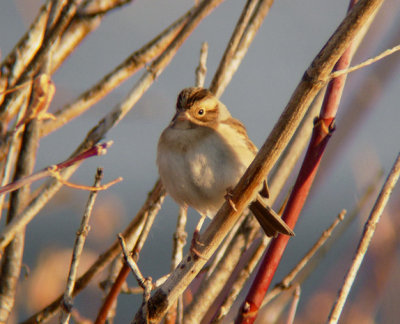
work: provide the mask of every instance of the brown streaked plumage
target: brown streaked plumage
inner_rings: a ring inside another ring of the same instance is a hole
[[[227,191],[235,186],[256,155],[257,149],[248,137],[245,127],[240,121],[232,117],[225,105],[216,98],[209,90],[202,88],[187,88],[182,90],[178,96],[176,107],[176,113],[168,127],[161,134],[158,145],[157,162],[161,179],[167,191],[180,206],[190,206],[204,216],[212,217],[223,204]],[[293,235],[295,234],[272,209],[266,205],[261,196],[257,195],[254,202],[249,206],[251,210],[268,236],[274,236],[278,233]],[[268,196],[266,183],[260,187],[263,197]]]

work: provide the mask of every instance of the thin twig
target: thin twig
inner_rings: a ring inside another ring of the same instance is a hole
[[[296,286],[293,292],[293,297],[288,316],[286,323],[287,324],[293,324],[294,322],[296,312],[300,297],[301,289],[299,285],[296,285]]]
[[[359,64],[346,69],[336,71],[331,73],[331,79],[336,78],[342,75],[348,74],[372,64],[398,51],[400,51],[400,45],[398,45],[394,47],[386,50],[373,58],[367,60]]]
[[[6,323],[12,310],[14,303],[18,280],[20,273],[24,248],[25,232],[22,226],[4,250],[4,255],[2,259],[0,283],[0,323]],[[27,123],[24,130],[13,181],[32,173],[35,164],[38,145],[39,133],[39,128],[40,120],[34,119]],[[30,193],[30,186],[28,185],[19,189],[11,194],[9,208],[6,222],[9,224],[14,220],[26,204]],[[37,93],[32,91],[29,100],[29,105],[34,104]]]
[[[127,277],[129,273],[130,268],[125,263],[121,269],[113,285],[108,294],[104,300],[102,305],[99,311],[96,319],[94,324],[100,324],[104,323],[107,317],[109,311],[112,307],[116,300]],[[135,261],[139,260],[139,255],[142,248],[147,239],[148,235],[156,217],[161,207],[163,200],[163,196],[157,204],[153,204],[147,212],[146,219],[145,223],[138,239],[131,253]],[[147,288],[148,281],[152,279],[147,278],[144,283]]]
[[[175,232],[173,236],[172,258],[171,265],[171,271],[173,271],[178,265],[181,262],[183,254],[183,249],[186,243],[187,234],[185,230],[187,219],[187,207],[180,206],[179,213],[177,220],[177,223]],[[182,318],[183,315],[180,311],[183,309],[179,306],[183,301],[181,295],[176,305],[175,305],[166,313],[164,324],[175,323],[177,318]]]
[[[210,92],[211,90],[218,98],[222,93],[238,68],[263,20],[268,12],[274,0],[249,0],[247,1],[226,49],[216,72],[210,86]]]
[[[141,208],[131,222],[123,232],[123,235],[127,240],[134,236],[139,237],[138,232],[141,232],[148,214],[155,207],[157,208],[162,202],[165,196],[165,191],[161,184],[162,183],[158,180],[152,190],[149,194],[147,199]],[[99,257],[82,276],[77,279],[72,296],[75,296],[86,287],[96,274],[102,270],[107,264],[119,254],[120,250],[120,245],[117,239],[107,250],[102,253]],[[54,315],[59,308],[63,296],[61,295],[47,306],[23,322],[23,324],[32,324],[45,321]]]
[[[120,235],[119,233],[118,237],[122,250],[126,264],[128,265],[132,273],[135,277],[138,284],[144,291],[145,287],[145,283],[146,279],[143,276],[139,268],[133,258],[131,253],[126,246],[126,244],[124,238],[121,233]]]
[[[271,238],[263,235],[262,240],[258,243],[252,249],[254,250],[249,260],[243,260],[243,255],[241,261],[245,265],[234,280],[225,296],[223,301],[218,310],[213,316],[213,323],[221,323],[226,315],[227,315],[232,306],[239,294],[242,290],[246,282],[249,278],[256,267],[264,252],[271,240]],[[277,214],[281,215],[285,206],[287,202],[286,198]],[[229,253],[226,253],[223,260],[224,260],[228,257],[229,259]],[[257,224],[255,228],[259,230],[259,225]],[[275,197],[271,197],[273,201],[277,197],[273,196]],[[226,252],[234,253],[234,251],[228,251]],[[248,215],[246,217],[252,217],[254,216]],[[233,240],[237,240],[236,236]],[[253,222],[254,225],[258,222]],[[287,162],[290,164],[291,160]]]
[[[329,227],[322,233],[320,237],[311,248],[287,275],[283,278],[281,282],[276,285],[266,296],[263,301],[263,305],[267,304],[281,292],[284,290],[289,288],[294,279],[304,268],[308,263],[315,255],[318,250],[322,247],[331,236],[332,232],[345,217],[346,212],[344,209]]]
[[[246,217],[254,217],[252,216],[243,214],[240,219],[236,223],[226,237],[215,254],[211,262],[209,263],[207,272],[205,276],[205,280],[206,279],[210,278],[213,274],[218,265],[222,262],[227,261],[230,252],[227,253],[228,249],[230,246],[232,241],[238,239],[238,235],[241,235],[238,232],[239,229]],[[242,246],[239,250],[243,250]]]
[[[0,194],[19,188],[25,185],[42,178],[53,175],[55,171],[68,168],[72,170],[71,174],[77,166],[83,160],[96,155],[101,155],[106,153],[107,149],[112,143],[112,141],[96,145],[78,155],[56,165],[47,168],[34,174],[17,180],[12,183],[1,188]],[[19,214],[11,221],[7,224],[0,234],[0,248],[2,248],[10,242],[16,233],[26,226],[33,218],[39,210],[30,212],[31,213],[24,211],[23,213]],[[42,195],[35,198],[31,203],[32,204],[41,199],[48,199],[50,198],[42,193]],[[55,185],[57,190],[61,187],[62,183],[58,180]],[[116,179],[117,183],[121,179]],[[111,185],[115,183],[111,181]],[[90,187],[89,190],[94,189]],[[41,202],[43,205],[45,202]]]
[[[77,2],[73,0],[68,0],[63,8],[60,18],[49,32],[45,31],[47,37],[45,38],[32,59],[25,67],[20,76],[16,79],[14,83],[9,83],[9,87],[26,82],[39,72],[39,69],[47,62],[48,54],[52,52],[56,44],[57,46],[57,40],[70,22],[76,12],[77,6]],[[16,104],[19,91],[7,95],[0,109],[3,112],[7,110],[12,112],[15,106],[19,106]]]
[[[208,52],[208,44],[207,42],[203,42],[200,53],[199,65],[196,69],[196,74],[195,83],[196,87],[202,87],[204,86],[207,70],[206,64],[207,60]]]
[[[5,144],[6,148],[5,149],[6,155],[2,172],[3,172],[1,182],[1,187],[5,186],[8,181],[9,181],[13,165],[14,165],[16,154],[20,141],[19,133],[23,131],[21,127],[20,131],[14,132],[12,137],[11,137],[10,141]],[[15,129],[17,124],[21,121],[25,113],[26,109],[26,104],[19,110],[16,120],[14,121],[13,128]],[[0,219],[1,217],[1,212],[3,209],[3,203],[6,195],[0,195]]]
[[[365,222],[364,231],[361,238],[354,258],[352,264],[347,273],[344,282],[337,299],[331,310],[327,323],[333,324],[338,322],[340,316],[349,293],[368,248],[373,236],[381,215],[388,201],[394,187],[395,186],[400,175],[400,154],[399,154],[382,188],[366,223]]]
[[[83,249],[89,230],[89,222],[95,201],[97,197],[98,191],[91,191],[86,205],[84,214],[81,221],[80,227],[77,233],[74,245],[69,273],[67,283],[62,302],[62,310],[60,320],[61,323],[68,323],[71,315],[71,311],[73,306],[72,297],[72,293],[74,289],[80,259]],[[96,173],[93,187],[99,187],[103,176],[103,170],[99,168]]]
[[[34,174],[21,178],[15,181],[0,188],[0,195],[16,190],[27,184],[30,184],[34,182],[49,176],[53,176],[57,178],[56,173],[75,164],[80,163],[84,160],[91,157],[104,155],[107,153],[107,149],[113,144],[113,141],[109,141],[104,143],[98,144],[74,157],[68,159],[58,164],[47,167],[42,170],[37,172]],[[3,241],[5,236],[9,235],[5,229],[0,235],[0,249],[3,245]],[[102,186],[96,190],[102,190]]]
[[[255,249],[252,255],[243,269],[242,269],[232,285],[228,295],[225,298],[223,302],[219,307],[217,312],[212,322],[213,324],[222,323],[223,320],[228,313],[237,297],[242,290],[245,283],[249,278],[264,253],[266,248],[270,242],[270,238],[265,235],[261,241]]]
[[[3,73],[0,79],[8,79],[9,85],[14,85],[15,81],[19,76],[31,60],[40,46],[41,46],[46,27],[50,7],[52,3],[52,0],[47,0],[40,10],[37,17],[30,27],[28,31],[20,40],[14,48],[1,64],[0,68]]]
[[[183,252],[183,247],[185,246],[186,242],[187,234],[185,230],[187,219],[187,207],[181,207],[179,211],[177,222],[176,230],[174,234],[173,241],[174,242],[173,247],[173,254],[172,252],[173,257],[171,265],[171,270],[173,270],[177,267],[180,262],[182,258]]]
[[[196,293],[196,299],[185,309],[184,318],[184,323],[200,323],[202,319],[221,291],[227,282],[231,274],[238,264],[243,253],[253,241],[259,232],[259,227],[255,226],[256,220],[252,215],[248,215],[242,223],[234,240],[231,241],[227,249],[228,253],[224,254],[224,262],[219,262],[214,270],[213,275],[205,279],[200,289]],[[232,253],[234,250],[236,253]]]
[[[156,57],[160,55],[170,43],[182,28],[192,13],[193,8],[186,13],[140,49],[136,51],[127,58],[112,71],[103,77],[99,82],[83,93],[73,102],[55,112],[56,120],[50,120],[45,122],[40,135],[44,136],[57,129],[83,113],[109,93],[123,82]]]
[[[84,4],[84,10],[80,11],[79,12],[78,14],[80,18],[91,18],[99,16],[103,16],[113,10],[121,7],[127,4],[132,2],[133,0],[115,0],[113,1],[97,1],[98,3],[91,1],[88,7],[88,5]]]

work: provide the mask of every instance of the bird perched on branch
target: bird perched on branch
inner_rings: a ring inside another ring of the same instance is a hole
[[[202,217],[196,229],[197,234],[206,216],[212,218],[229,196],[229,190],[235,187],[239,180],[254,158],[257,152],[257,148],[248,137],[245,127],[240,121],[232,117],[225,105],[208,90],[204,88],[192,87],[181,90],[177,100],[176,112],[171,122],[161,135],[158,144],[157,163],[161,180],[166,190],[178,204],[185,207],[190,206],[199,212]],[[266,196],[266,180],[258,195],[249,207],[268,237],[279,234],[294,235],[293,231],[286,224],[271,208],[266,205],[262,196]]]

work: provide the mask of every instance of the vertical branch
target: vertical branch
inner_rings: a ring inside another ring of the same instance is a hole
[[[0,288],[0,323],[6,323],[13,307],[17,286],[17,284],[20,273],[24,248],[25,230],[23,229],[14,236],[14,238],[5,249],[1,267]],[[13,179],[15,181],[22,177],[32,174],[36,158],[36,153],[38,146],[39,132],[39,127],[40,121],[35,118],[26,124],[17,161],[15,173]],[[10,197],[10,206],[7,217],[7,223],[11,222],[23,209],[28,201],[30,192],[29,184],[12,193]],[[38,94],[33,89],[30,98],[30,105],[34,102],[35,98]]]
[[[170,270],[173,271],[178,265],[181,262],[183,254],[183,249],[186,243],[187,234],[185,230],[187,219],[187,207],[180,207],[177,221],[176,230],[173,236],[172,261]],[[180,323],[182,323],[182,319],[183,313],[182,314],[183,303],[182,296],[180,296],[176,304],[172,306],[165,316],[165,324],[171,324],[176,323],[176,319]]]
[[[196,70],[195,87],[202,87],[204,86],[207,69],[206,65],[208,53],[208,44],[207,42],[203,42],[201,49],[200,54],[199,64]]]
[[[400,174],[400,154],[398,154],[395,162],[384,184],[365,225],[363,234],[358,246],[353,262],[347,273],[342,287],[339,293],[339,295],[330,313],[327,323],[332,324],[337,323],[351,288],[368,248],[373,236],[381,215],[388,201],[393,189],[397,182]]]
[[[60,320],[60,323],[69,323],[71,312],[73,306],[72,301],[72,295],[74,288],[76,280],[77,273],[79,262],[83,249],[84,244],[89,231],[89,222],[93,207],[99,191],[91,191],[87,202],[84,214],[82,218],[81,224],[76,236],[68,278],[67,283],[62,302],[63,304]],[[99,168],[96,173],[94,184],[93,187],[99,187],[101,180],[103,176],[103,170]]]
[[[296,312],[300,297],[301,289],[299,285],[296,285],[296,286],[293,292],[293,298],[292,302],[290,306],[288,317],[286,323],[289,324],[293,324],[294,322]]]

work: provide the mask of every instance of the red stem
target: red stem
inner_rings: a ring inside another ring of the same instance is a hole
[[[289,227],[294,228],[301,210],[304,204],[316,174],[322,156],[331,134],[330,125],[332,125],[333,119],[318,119],[314,127],[312,138],[305,157],[306,163],[303,164],[286,208],[282,217],[289,226]],[[262,262],[256,277],[239,314],[236,323],[253,323],[274,275],[290,237],[286,235],[280,235],[273,240]]]
[[[294,228],[312,185],[325,149],[334,129],[335,118],[343,90],[347,75],[343,75],[330,81],[327,90],[321,110],[320,116],[315,121],[312,137],[297,179],[282,218],[287,223],[289,227]],[[274,275],[279,264],[290,237],[285,235],[279,235],[272,242],[263,260],[245,301],[242,306],[235,323],[253,323]],[[344,69],[349,66],[353,51],[351,44],[334,67],[334,71]],[[349,11],[357,1],[358,0],[350,0]]]
[[[107,295],[104,301],[102,306],[99,311],[98,315],[94,324],[104,324],[107,318],[109,312],[112,307],[113,304],[118,296],[123,285],[130,272],[130,270],[129,266],[124,263],[110,291]]]

